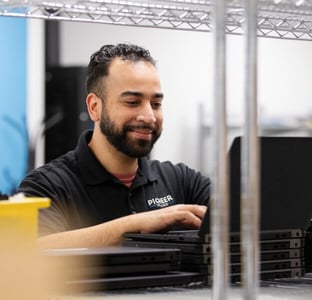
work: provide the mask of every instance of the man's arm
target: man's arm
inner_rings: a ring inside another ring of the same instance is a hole
[[[189,228],[198,228],[205,213],[207,207],[203,205],[186,205],[180,204],[157,210],[139,213],[115,219],[114,220],[97,225],[80,229],[52,234],[39,238],[38,243],[39,249],[56,248],[64,248],[97,247],[117,245],[121,244],[124,233],[129,232],[139,232],[144,233],[155,232],[167,229],[174,225],[178,225]]]

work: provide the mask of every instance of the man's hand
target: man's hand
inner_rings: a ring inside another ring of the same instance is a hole
[[[58,233],[49,235],[38,239],[38,245],[40,249],[53,248],[66,248],[89,247],[96,247],[111,246],[121,244],[123,239],[123,235],[127,232],[133,232],[150,233],[170,229],[173,225],[189,228],[198,228],[206,211],[207,207],[203,205],[189,205],[179,204],[160,209],[146,212],[137,213],[119,218],[97,225],[81,229]]]
[[[129,219],[130,223],[129,228],[133,227],[133,232],[147,233],[170,229],[171,227],[176,226],[193,229],[199,227],[202,219],[206,211],[207,207],[203,205],[185,205],[181,204],[179,205],[175,205],[160,209],[146,212],[138,213],[130,216],[124,217]],[[125,228],[125,232],[130,231]]]

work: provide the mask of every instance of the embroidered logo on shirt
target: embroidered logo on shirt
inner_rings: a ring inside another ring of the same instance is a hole
[[[166,195],[168,196],[161,197],[157,197],[147,200],[147,204],[149,208],[150,209],[161,208],[174,204],[174,200],[172,196],[170,195]]]

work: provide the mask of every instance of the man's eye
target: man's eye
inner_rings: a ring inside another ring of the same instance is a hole
[[[126,100],[126,104],[130,106],[134,106],[138,104],[138,101],[133,100],[129,101],[131,100],[127,101]]]
[[[155,109],[157,109],[161,108],[162,104],[161,102],[154,102],[156,103],[152,103],[152,107]]]

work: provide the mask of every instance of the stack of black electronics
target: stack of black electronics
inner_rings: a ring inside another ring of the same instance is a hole
[[[261,231],[259,240],[260,264],[259,277],[263,280],[296,277],[301,277],[304,273],[304,231],[295,229],[293,230],[285,230]],[[181,271],[193,272],[197,272],[203,275],[207,275],[207,283],[211,282],[213,270],[212,251],[212,243],[210,235],[205,235],[202,239],[192,231],[181,232],[177,231],[163,234],[126,234],[124,245],[128,246],[143,247],[174,248],[180,249],[182,254],[181,259]],[[229,253],[229,271],[232,284],[241,281],[241,253],[240,234],[236,233],[230,234]]]
[[[121,247],[90,248],[64,249],[56,249],[46,250],[42,253],[43,257],[50,267],[53,273],[58,275],[57,279],[58,283],[57,287],[62,291],[77,292],[137,288],[143,287],[183,285],[197,281],[202,281],[203,275],[196,272],[184,272],[180,271],[181,256],[181,251],[177,249]]]
[[[303,276],[305,271],[305,251],[305,241],[312,240],[312,233],[307,230],[310,225],[312,216],[312,190],[311,181],[312,159],[312,137],[259,137],[260,155],[260,166],[259,170],[260,180],[260,219],[259,243],[260,279],[268,279],[298,277]],[[172,232],[157,234],[126,234],[125,245],[129,246],[175,248],[182,249],[181,270],[193,271],[208,275],[212,274],[212,255],[209,207],[198,231]],[[240,227],[241,171],[241,137],[235,137],[229,152],[230,170],[230,232],[229,255],[230,253],[229,268],[232,282],[240,281],[241,274]],[[310,261],[312,266],[312,255],[310,254]],[[307,239],[307,233],[311,238]]]

